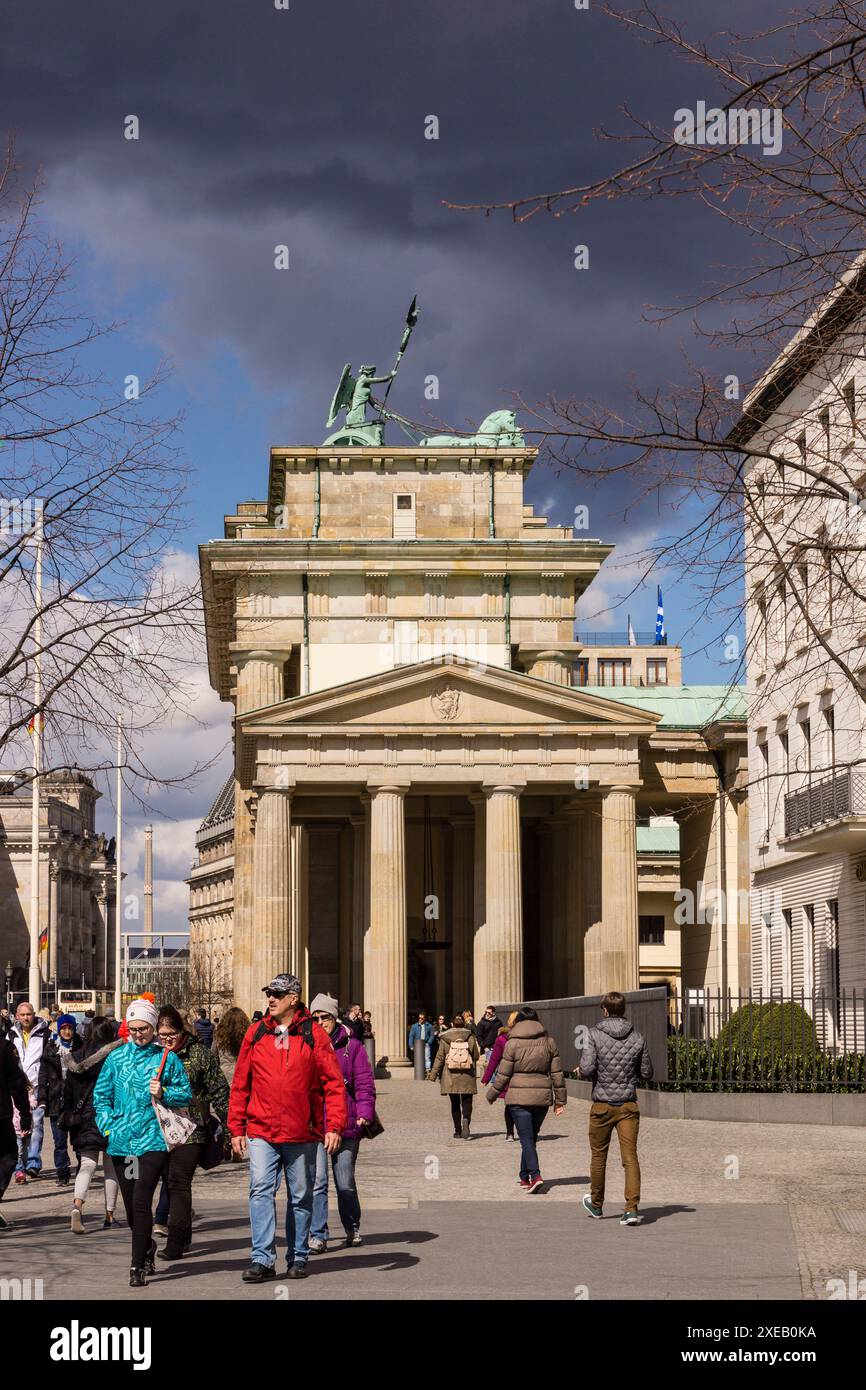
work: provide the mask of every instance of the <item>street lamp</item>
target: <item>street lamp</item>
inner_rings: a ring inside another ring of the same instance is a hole
[[[7,1006],[11,1006],[11,991],[12,969],[12,965],[11,961],[7,961],[4,972],[5,976],[5,997]]]

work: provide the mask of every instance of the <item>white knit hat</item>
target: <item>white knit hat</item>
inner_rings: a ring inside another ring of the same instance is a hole
[[[127,1008],[125,1016],[127,1024],[134,1022],[147,1023],[155,1029],[157,1025],[158,1015],[155,1004],[145,999],[134,999]]]
[[[339,1014],[339,1006],[337,1000],[330,996],[324,993],[316,994],[309,1007],[311,1015],[317,1012],[330,1014],[336,1019]]]

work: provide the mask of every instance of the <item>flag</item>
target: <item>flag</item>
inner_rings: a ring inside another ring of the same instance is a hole
[[[31,737],[37,732],[43,732],[45,725],[45,718],[44,713],[34,713],[27,725],[27,730]]]
[[[664,614],[662,592],[660,586],[657,586],[657,612],[655,636],[655,644],[659,645],[665,644],[667,639],[664,624]]]
[[[630,614],[627,619],[627,641],[629,646],[636,646],[637,642],[634,630],[631,623]]]
[[[39,938],[39,948],[40,952],[47,950],[48,940],[48,930],[46,926],[42,931]]]

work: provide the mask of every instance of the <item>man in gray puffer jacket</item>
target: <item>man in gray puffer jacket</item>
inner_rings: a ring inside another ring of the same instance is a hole
[[[581,1053],[579,1067],[581,1078],[593,1080],[589,1133],[591,1153],[591,1195],[583,1196],[582,1205],[592,1218],[601,1219],[604,1199],[606,1163],[612,1133],[616,1129],[625,1176],[625,1210],[620,1219],[620,1225],[635,1225],[639,1223],[638,1210],[641,1177],[637,1154],[637,1143],[640,1116],[636,1098],[636,1083],[652,1079],[653,1067],[646,1041],[624,1016],[626,1001],[621,993],[611,990],[601,1002],[604,1019],[590,1031],[588,1040]]]

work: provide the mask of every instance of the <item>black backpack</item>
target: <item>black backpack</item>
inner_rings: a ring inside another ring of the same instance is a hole
[[[313,1025],[313,1021],[310,1016],[302,1020],[299,1031],[299,1035],[311,1050],[314,1050]],[[251,1041],[251,1047],[255,1046],[265,1034],[269,1032],[264,1019],[259,1022],[258,1027]]]

